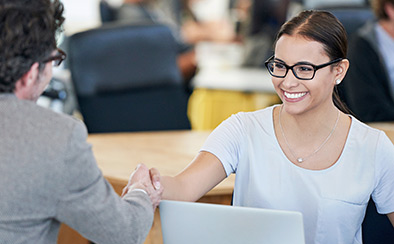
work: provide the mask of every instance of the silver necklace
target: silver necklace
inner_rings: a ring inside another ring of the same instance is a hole
[[[325,145],[332,135],[336,128],[339,120],[340,111],[338,109],[338,113],[336,121],[334,126],[332,130],[325,140],[324,141],[314,152],[309,155],[305,157],[296,157],[288,142],[286,137],[285,136],[283,128],[281,122],[281,116],[283,105],[282,105],[280,109],[279,116],[279,124],[282,135],[289,150],[293,157],[296,158],[298,163],[302,163],[307,159],[314,155],[315,154]]]

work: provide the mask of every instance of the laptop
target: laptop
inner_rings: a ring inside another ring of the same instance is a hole
[[[302,213],[298,212],[233,206],[203,203],[187,202],[162,200],[159,206],[163,239],[163,244],[269,244],[305,244],[303,221]]]

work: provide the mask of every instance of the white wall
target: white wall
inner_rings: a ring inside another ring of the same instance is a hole
[[[216,20],[225,19],[229,17],[229,0],[195,0],[192,4],[191,8],[194,13],[199,20],[204,21],[209,21]]]
[[[101,23],[99,9],[99,0],[60,0],[63,2],[65,9],[65,14],[66,20],[64,24],[65,32],[66,35],[70,35],[76,32],[82,31],[91,28],[99,26]],[[193,9],[200,20],[211,20],[220,19],[224,17],[228,17],[228,12],[229,0],[199,0],[194,3]],[[107,0],[110,4],[114,5],[118,5],[122,4],[123,0]]]
[[[95,27],[101,24],[99,12],[99,0],[62,0],[65,8],[65,12],[64,14],[66,19],[64,24],[65,32],[68,35],[84,30]]]

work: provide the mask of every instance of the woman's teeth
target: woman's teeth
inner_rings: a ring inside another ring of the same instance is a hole
[[[299,98],[307,94],[306,92],[298,93],[292,93],[284,92],[284,94],[287,98],[294,99]]]

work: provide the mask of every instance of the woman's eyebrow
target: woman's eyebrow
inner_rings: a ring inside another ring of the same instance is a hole
[[[274,59],[275,61],[279,61],[285,63],[286,63],[286,62],[280,59],[275,57]]]
[[[315,65],[311,63],[312,62],[304,61],[300,61],[294,64],[295,65],[302,64]],[[288,64],[286,62],[280,59],[275,57],[274,60],[276,61],[283,62],[281,63]]]
[[[302,64],[315,65],[310,62],[306,61],[301,61],[296,63],[297,64]]]

